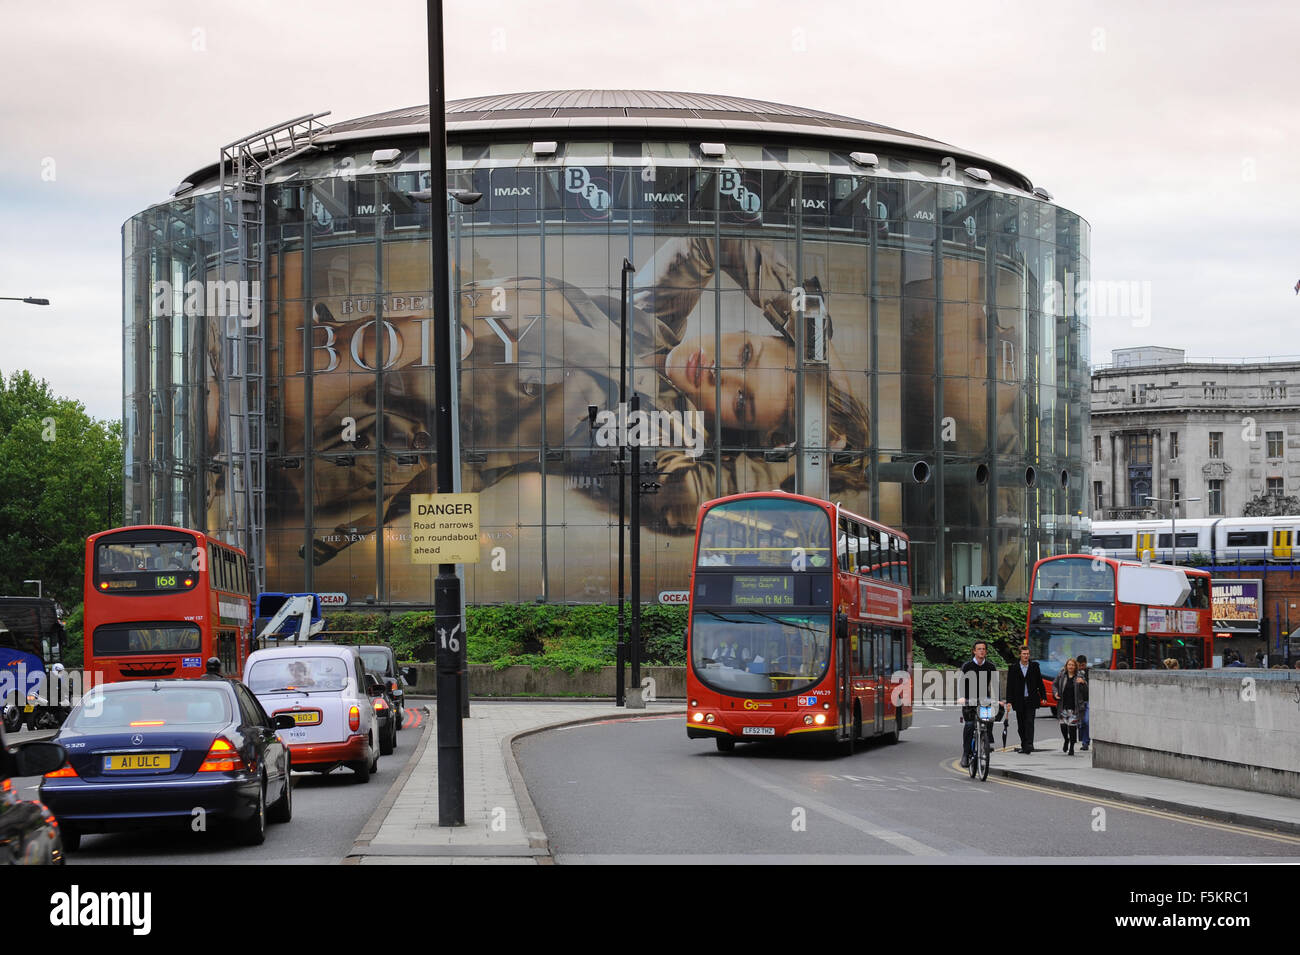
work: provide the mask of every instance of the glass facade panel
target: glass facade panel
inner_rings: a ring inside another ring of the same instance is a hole
[[[464,566],[467,598],[477,603],[606,600],[617,591],[617,451],[622,439],[637,440],[654,494],[643,498],[642,596],[688,588],[692,532],[701,502],[735,491],[780,488],[827,497],[912,535],[918,598],[947,599],[966,583],[996,583],[1004,597],[1024,596],[1027,560],[1067,545],[1068,517],[1084,507],[1082,383],[1087,380],[1087,324],[1050,291],[1087,278],[1088,226],[1072,214],[1035,200],[940,180],[936,164],[887,160],[871,175],[850,175],[844,159],[823,151],[735,146],[726,165],[704,163],[683,143],[569,143],[559,158],[535,169],[526,144],[457,145],[447,181],[484,194],[474,206],[450,202],[447,228],[456,306],[462,489],[482,494],[482,564]],[[427,211],[406,194],[429,185],[427,171],[344,176],[318,156],[303,159],[296,179],[268,187],[264,352],[257,358],[266,373],[266,587],[345,592],[351,602],[398,606],[431,604],[433,569],[410,562],[410,495],[434,490],[433,321]],[[238,518],[243,476],[227,464],[242,440],[230,423],[241,394],[218,386],[222,374],[242,367],[216,316],[185,312],[184,283],[217,278],[218,200],[212,191],[145,211],[124,225],[124,412],[128,520],[172,523],[228,534]],[[642,401],[639,416],[619,405],[620,265],[631,259],[628,390]]]

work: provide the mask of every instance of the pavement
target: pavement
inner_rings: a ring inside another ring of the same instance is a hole
[[[429,724],[417,751],[361,831],[345,864],[496,864],[537,865],[553,863],[549,843],[514,756],[514,742],[528,735],[568,725],[685,712],[682,701],[656,701],[641,710],[621,709],[607,702],[502,701],[471,701],[471,717],[463,721],[464,826],[451,828],[438,826],[438,756],[435,702],[424,702]],[[1092,765],[1092,750],[1070,756],[1050,747],[1023,755],[1009,748],[997,752],[990,773],[1078,794],[1255,828],[1300,834],[1300,800],[1191,782],[1097,768]]]

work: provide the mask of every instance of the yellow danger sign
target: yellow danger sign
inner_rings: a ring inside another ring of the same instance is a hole
[[[480,559],[479,494],[411,494],[411,526],[412,562],[417,564],[478,563]]]

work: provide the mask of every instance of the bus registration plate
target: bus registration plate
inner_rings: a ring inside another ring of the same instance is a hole
[[[775,736],[775,728],[770,726],[747,726],[742,729],[742,735],[753,736]]]

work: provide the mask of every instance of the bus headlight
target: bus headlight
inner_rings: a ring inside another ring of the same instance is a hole
[[[698,712],[693,715],[693,721],[698,723],[704,721],[704,715],[702,712]]]
[[[810,715],[805,715],[804,720],[805,725],[812,725],[814,721],[813,717]]]
[[[715,723],[715,718],[714,714],[710,713],[705,717],[705,721],[710,724]]]
[[[823,725],[826,721],[826,716],[823,714],[817,714],[814,719],[814,720],[817,725]]]

